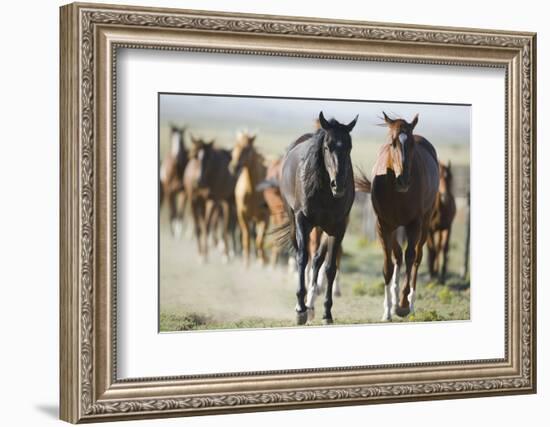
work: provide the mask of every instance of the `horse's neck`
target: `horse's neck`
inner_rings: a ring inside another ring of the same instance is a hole
[[[263,159],[261,155],[254,150],[249,161],[245,166],[244,164],[243,172],[247,173],[251,188],[255,188],[265,177],[266,173],[266,168],[263,164]]]
[[[322,153],[320,152],[321,148],[315,145],[308,152],[304,158],[304,161],[301,172],[301,179],[304,186],[304,191],[307,196],[312,196],[319,191],[323,189],[323,182],[327,174],[326,169],[321,157]]]
[[[183,150],[183,137],[184,136],[179,133],[176,132],[172,134],[171,143],[171,153],[173,157],[177,157],[179,153]]]

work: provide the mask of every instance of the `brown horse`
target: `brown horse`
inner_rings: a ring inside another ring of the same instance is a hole
[[[267,166],[266,176],[264,181],[257,185],[256,190],[262,192],[270,214],[270,222],[276,227],[280,227],[286,220],[286,214],[283,200],[281,196],[279,185],[281,174],[282,158],[277,159],[269,162]],[[278,261],[281,249],[278,245],[273,244],[271,250],[270,263],[271,267],[275,267]]]
[[[231,161],[228,169],[234,174],[238,174],[237,182],[235,186],[235,197],[237,217],[241,231],[243,258],[246,266],[249,265],[250,230],[252,225],[255,225],[256,237],[256,256],[264,265],[267,261],[264,249],[265,234],[269,225],[269,210],[262,192],[257,190],[258,185],[265,180],[267,168],[264,164],[264,157],[254,148],[255,135],[251,135],[247,132],[238,132],[237,137],[237,142],[231,154]]]
[[[203,140],[197,151],[198,169],[196,180],[196,189],[205,196],[204,219],[200,227],[202,244],[199,248],[201,255],[206,259],[208,252],[207,236],[221,221],[221,234],[223,245],[223,262],[227,262],[229,258],[229,245],[228,241],[230,232],[231,216],[235,209],[234,195],[236,178],[229,170],[229,165],[231,161],[231,151],[224,149],[216,148],[213,141],[205,144]]]
[[[185,193],[190,205],[193,222],[194,235],[197,243],[199,256],[201,261],[205,260],[206,252],[205,248],[206,244],[206,203],[208,194],[207,190],[198,186],[198,182],[200,174],[201,164],[198,154],[203,145],[208,144],[204,140],[195,138],[191,135],[192,146],[189,153],[190,158],[184,172],[183,180]]]
[[[439,189],[431,222],[427,241],[428,253],[428,266],[431,277],[434,278],[439,274],[439,281],[445,284],[447,269],[448,255],[452,224],[456,214],[456,205],[454,196],[452,190],[452,178],[451,163],[449,161],[447,166],[441,163],[439,165],[440,180],[439,181]],[[439,272],[439,259],[442,254],[441,271]]]
[[[410,123],[402,119],[391,119],[383,112],[385,124],[388,125],[390,142],[382,147],[374,168],[372,185],[364,175],[355,180],[358,191],[371,191],[371,198],[378,222],[378,232],[382,245],[385,259],[383,269],[385,284],[384,310],[382,320],[390,321],[393,313],[403,317],[414,311],[417,273],[422,259],[423,246],[427,238],[439,184],[439,165],[436,152],[431,143],[419,135],[413,135],[413,131],[418,122],[418,113]],[[396,228],[404,225],[407,242],[405,254],[406,272],[405,285],[400,294],[399,289],[400,270],[402,263],[402,249],[396,237]]]
[[[178,235],[181,233],[187,198],[186,200],[183,183],[183,176],[188,160],[188,153],[186,149],[184,140],[186,127],[178,127],[171,124],[170,133],[170,149],[167,153],[161,164],[160,171],[160,207],[166,197],[168,201],[170,224],[172,235]]]

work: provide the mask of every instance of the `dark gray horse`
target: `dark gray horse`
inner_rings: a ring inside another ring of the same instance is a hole
[[[352,144],[350,133],[356,124],[357,118],[345,126],[334,119],[327,121],[320,111],[319,118],[320,128],[314,133],[305,134],[293,143],[288,149],[283,160],[280,188],[285,207],[288,213],[288,222],[277,230],[277,239],[279,243],[288,246],[292,245],[296,252],[296,259],[299,270],[299,285],[297,291],[297,324],[306,324],[308,313],[308,308],[305,302],[306,291],[305,272],[308,262],[308,250],[309,236],[313,227],[320,227],[329,237],[319,248],[313,259],[313,283],[316,283],[320,267],[327,256],[326,270],[327,284],[323,318],[326,324],[332,323],[332,288],[335,275],[337,254],[346,230],[347,219],[353,203],[355,194],[353,173],[350,155]]]

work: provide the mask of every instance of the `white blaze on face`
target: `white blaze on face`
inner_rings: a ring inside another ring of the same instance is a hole
[[[404,144],[406,141],[408,137],[406,136],[408,135],[403,132],[399,134],[399,137],[398,137],[401,144],[401,145],[405,145]]]
[[[171,146],[171,153],[174,157],[178,155],[179,151],[179,150],[181,135],[179,132],[174,132],[172,133]]]

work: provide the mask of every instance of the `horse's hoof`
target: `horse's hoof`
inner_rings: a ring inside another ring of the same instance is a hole
[[[384,314],[381,319],[381,322],[391,322],[392,320],[391,314],[387,313],[389,314]]]
[[[402,307],[398,306],[397,308],[396,306],[395,313],[396,315],[403,318],[409,315],[411,311],[410,308],[411,307]]]
[[[296,317],[297,325],[305,325],[307,321],[308,318],[308,314],[307,310],[302,312],[297,312]]]
[[[224,254],[221,259],[222,264],[228,264],[229,262],[229,258],[228,256]]]
[[[313,307],[308,307],[307,310],[307,315],[308,321],[313,321],[315,317],[315,311]]]
[[[323,319],[323,323],[326,325],[330,325],[333,324],[333,320],[332,317],[324,317]]]

